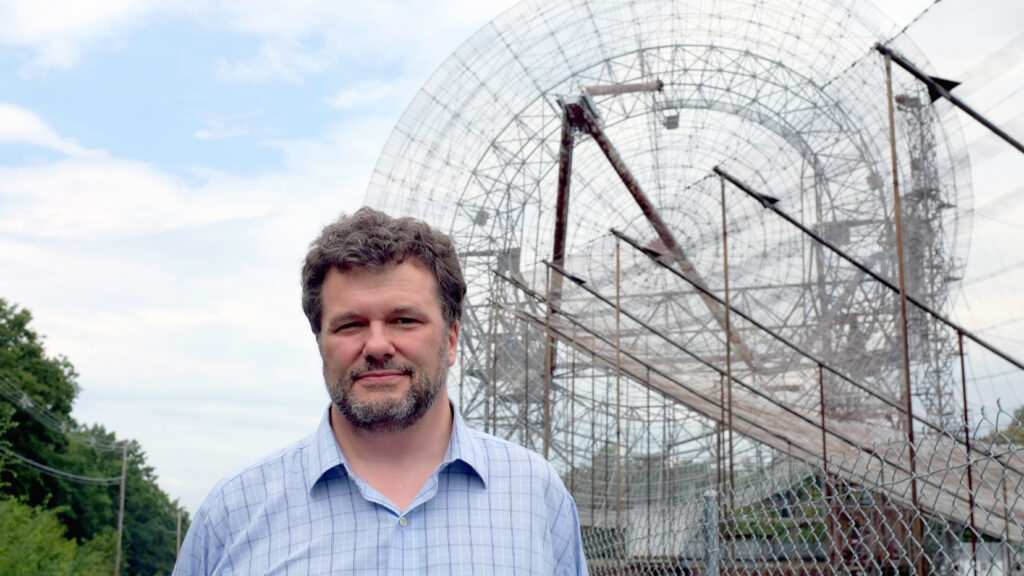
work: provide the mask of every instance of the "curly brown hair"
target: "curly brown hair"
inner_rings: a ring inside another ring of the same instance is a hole
[[[335,222],[324,227],[320,235],[311,243],[302,268],[302,306],[314,334],[319,336],[322,317],[321,288],[329,271],[335,269],[344,272],[351,270],[379,271],[412,258],[431,272],[437,281],[439,301],[446,327],[450,328],[460,319],[466,288],[452,239],[423,221],[407,217],[395,218],[375,209],[364,207],[351,215],[344,215]]]

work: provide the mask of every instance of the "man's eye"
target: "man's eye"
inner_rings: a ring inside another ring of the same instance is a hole
[[[398,324],[412,324],[417,322],[417,320],[413,318],[401,317],[402,318],[397,318],[393,321]]]

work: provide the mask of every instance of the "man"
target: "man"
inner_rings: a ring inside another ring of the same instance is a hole
[[[174,575],[213,574],[534,574],[586,574],[576,506],[551,466],[534,452],[468,428],[447,396],[446,374],[456,358],[462,304],[466,288],[451,239],[422,222],[408,218],[396,219],[365,207],[327,226],[311,245],[302,270],[303,307],[318,344],[331,403],[314,435],[222,480],[197,511],[179,556]]]

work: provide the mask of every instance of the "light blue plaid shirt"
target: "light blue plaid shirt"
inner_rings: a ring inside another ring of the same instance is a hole
[[[453,405],[454,425],[444,461],[426,482],[405,513],[352,472],[334,437],[326,414],[313,435],[221,481],[197,511],[181,550],[173,575],[351,574],[580,575],[587,574],[575,504],[553,468],[540,456],[517,445],[469,428]]]

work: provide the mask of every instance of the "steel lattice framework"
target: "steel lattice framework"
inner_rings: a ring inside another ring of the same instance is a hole
[[[963,428],[956,364],[956,333],[915,307],[909,314],[913,418],[906,415],[899,296],[834,250],[893,280],[898,274],[885,68],[872,46],[883,41],[921,63],[925,59],[868,3],[836,0],[570,1],[556,4],[525,1],[483,28],[451,55],[414,98],[393,132],[373,174],[366,202],[394,214],[416,215],[449,232],[459,247],[471,293],[462,322],[460,361],[448,389],[470,422],[542,452],[555,463],[577,500],[592,559],[683,558],[695,539],[693,521],[704,505],[699,492],[715,486],[733,514],[815,476],[822,499],[831,480],[878,491],[898,510],[911,499],[904,485],[914,482],[913,509],[965,526],[967,508],[943,481],[917,484],[918,471],[897,448],[878,451],[878,445],[905,442],[909,427],[952,467],[970,466],[955,431]],[[970,207],[968,165],[958,125],[933,112],[925,89],[908,76],[895,76],[895,141],[902,185],[908,291],[931,309],[942,309],[961,268],[966,232],[958,216]],[[979,534],[1020,532],[1020,522],[1004,507]],[[806,227],[803,231],[764,209],[767,201]],[[976,496],[995,508],[996,488]],[[732,179],[754,191],[760,202],[738,190]],[[833,550],[850,550],[833,531]]]

